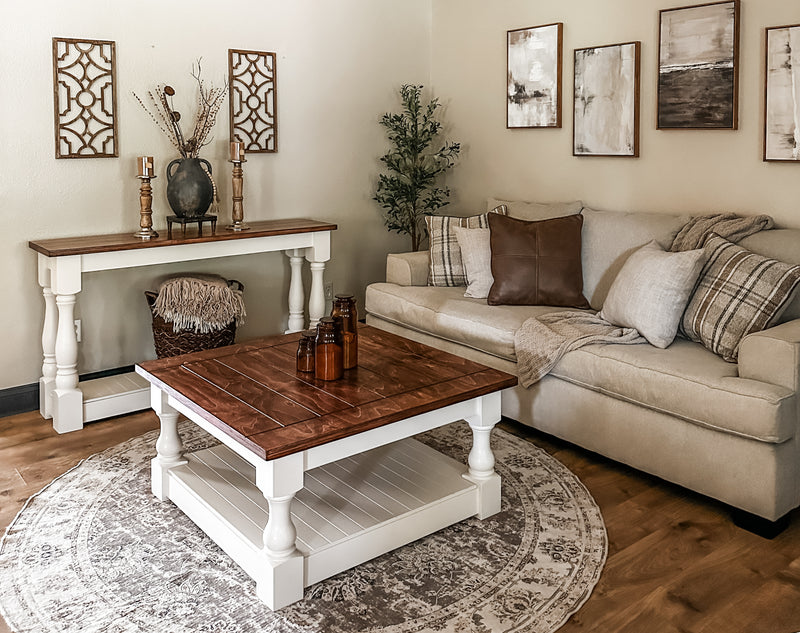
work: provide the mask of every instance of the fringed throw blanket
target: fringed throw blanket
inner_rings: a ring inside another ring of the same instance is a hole
[[[635,344],[647,342],[635,329],[615,326],[592,313],[573,311],[561,311],[527,319],[517,331],[515,335],[515,347],[517,358],[517,369],[520,382],[526,388],[538,381],[548,373],[566,353],[592,343],[606,343]]]
[[[222,329],[235,320],[238,325],[244,322],[246,314],[242,291],[231,287],[228,281],[219,276],[196,274],[168,279],[160,285],[158,295],[153,307],[154,312],[168,322],[173,322],[173,332],[192,331],[199,333],[208,333]]]
[[[683,251],[697,249],[702,247],[706,237],[712,232],[729,241],[735,243],[748,236],[765,229],[773,228],[773,219],[767,215],[760,215],[745,217],[738,216],[732,213],[719,213],[708,215],[692,217],[680,230],[674,239],[670,248],[671,252]]]

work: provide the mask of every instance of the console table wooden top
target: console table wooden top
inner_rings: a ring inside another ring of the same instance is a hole
[[[213,233],[198,234],[196,229],[188,232],[187,237],[168,239],[165,234],[146,240],[134,236],[132,232],[128,233],[71,237],[29,241],[29,247],[47,257],[57,257],[119,251],[156,248],[167,246],[224,241],[292,234],[336,230],[338,225],[315,220],[293,218],[248,222],[250,229],[242,231],[233,231],[222,228]]]

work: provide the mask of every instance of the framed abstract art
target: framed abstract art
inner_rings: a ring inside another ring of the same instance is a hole
[[[561,128],[561,92],[563,23],[556,23],[507,31],[507,128]]]
[[[640,41],[579,49],[574,50],[574,105],[573,128],[573,156],[618,156],[637,157],[639,153],[639,97],[640,75]]]
[[[658,129],[683,128],[720,129],[738,129],[738,70],[739,0],[731,0],[660,11],[659,65],[658,70],[658,106],[657,125]]]
[[[766,28],[766,58],[764,100],[764,161],[789,161],[800,162],[800,25]]]

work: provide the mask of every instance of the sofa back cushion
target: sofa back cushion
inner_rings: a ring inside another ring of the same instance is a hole
[[[678,231],[688,220],[690,216],[683,216],[653,213],[597,211],[584,206],[582,213],[584,220],[582,238],[583,293],[593,308],[600,311],[608,294],[610,287],[630,255],[643,246],[654,240],[658,242],[664,249],[668,249]]]
[[[541,203],[543,202],[520,201],[511,201],[489,198],[487,202],[487,212],[501,205],[506,207],[508,216],[515,218],[530,221],[535,221],[579,214],[584,204],[580,201],[557,202]]]
[[[800,229],[773,229],[759,232],[744,239],[737,243],[745,248],[761,255],[791,264],[800,264]],[[800,292],[796,292],[786,308],[775,321],[769,324],[774,325],[795,319],[800,318]]]

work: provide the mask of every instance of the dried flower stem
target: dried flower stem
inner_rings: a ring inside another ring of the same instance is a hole
[[[187,140],[184,136],[180,126],[181,114],[172,106],[171,98],[175,93],[174,89],[166,85],[160,85],[156,94],[148,89],[147,95],[152,105],[152,110],[134,93],[135,98],[161,131],[165,134],[183,158],[196,158],[201,148],[212,142],[209,136],[216,122],[216,118],[227,93],[227,78],[222,88],[207,88],[201,77],[200,59],[192,69],[192,75],[197,82],[199,91],[197,102],[197,111],[191,136]]]

